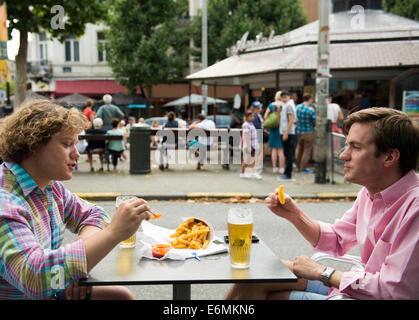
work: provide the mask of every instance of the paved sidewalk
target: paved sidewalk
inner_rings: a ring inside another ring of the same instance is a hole
[[[117,171],[91,172],[86,155],[82,155],[79,161],[79,168],[74,174],[72,180],[63,182],[69,189],[83,197],[95,200],[111,200],[119,194],[134,194],[143,198],[164,200],[173,199],[184,199],[202,197],[229,198],[229,197],[248,198],[254,197],[259,198],[264,198],[282,183],[285,187],[285,192],[295,198],[345,198],[354,199],[361,187],[344,181],[342,176],[335,175],[336,184],[314,184],[314,174],[305,174],[293,172],[293,179],[289,182],[277,182],[278,174],[273,174],[269,158],[265,160],[265,166],[262,180],[248,179],[239,179],[240,165],[230,165],[230,170],[223,170],[220,164],[211,164],[205,165],[203,170],[198,171],[194,163],[170,165],[168,170],[160,171],[155,160],[154,151],[152,151],[152,171],[148,174],[129,174],[129,151],[126,151],[127,160],[119,163]],[[99,159],[94,155],[96,171],[99,167]]]

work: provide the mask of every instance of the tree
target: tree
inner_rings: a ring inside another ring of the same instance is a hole
[[[21,0],[18,1],[13,0],[11,1],[6,1],[9,24],[9,39],[11,39],[11,33],[13,29],[17,29],[20,33],[20,40],[18,53],[15,58],[16,64],[15,99],[14,105],[17,109],[25,99],[26,93],[27,74],[26,71],[28,44],[28,33],[38,33],[42,31],[46,31],[53,37],[57,38],[62,41],[69,35],[79,36],[83,34],[85,30],[85,24],[90,23],[94,23],[103,18],[106,14],[107,10],[102,1],[96,0]]]
[[[406,17],[414,20],[419,21],[419,0],[384,0],[383,5],[384,10],[393,14]]]
[[[185,69],[188,65],[188,45],[189,37],[186,31],[181,27],[182,17],[186,15],[188,4],[188,0],[156,0],[150,1],[122,0],[114,4],[108,22],[109,29],[106,35],[106,48],[108,62],[118,83],[126,87],[130,93],[136,93],[138,86],[143,94],[151,104],[153,95],[152,86],[159,83],[169,83],[183,78]]]
[[[226,49],[232,46],[242,37],[245,32],[249,32],[248,38],[253,39],[262,31],[264,37],[268,37],[272,29],[278,35],[294,29],[307,23],[307,19],[300,1],[290,0],[208,0],[208,64],[210,65],[219,60],[226,58]],[[191,24],[191,30],[196,48],[193,53],[197,60],[200,60],[201,34],[201,16],[199,15]]]

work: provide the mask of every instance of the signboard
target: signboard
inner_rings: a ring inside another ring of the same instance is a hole
[[[0,60],[0,75],[3,81],[5,82],[9,82],[10,80],[10,74],[9,61],[7,60]]]
[[[402,110],[406,113],[411,116],[418,116],[419,118],[419,91],[409,91],[405,90],[404,92],[403,90],[403,103]]]
[[[314,96],[314,86],[304,86],[303,90],[304,94],[310,94],[313,98]]]
[[[7,48],[8,34],[6,22],[7,20],[6,5],[4,2],[0,7],[0,75],[2,79],[6,82],[10,81],[10,71],[8,57],[7,52]]]

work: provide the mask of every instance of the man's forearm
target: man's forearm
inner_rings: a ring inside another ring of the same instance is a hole
[[[118,244],[120,240],[115,237],[114,233],[110,231],[109,227],[103,230],[99,229],[99,230],[95,232],[93,236],[91,235],[88,237],[83,239],[85,247],[87,262],[87,268],[88,272],[100,261]]]
[[[307,215],[303,211],[299,210],[301,211],[297,214],[293,215],[289,220],[303,236],[312,246],[316,246],[320,237],[320,224]]]
[[[91,236],[103,229],[96,226],[88,225],[87,226],[83,227],[81,231],[79,232],[78,239],[86,239]]]

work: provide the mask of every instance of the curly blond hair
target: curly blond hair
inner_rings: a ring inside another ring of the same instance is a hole
[[[57,133],[64,132],[72,134],[76,134],[89,127],[89,122],[80,111],[75,108],[67,109],[55,103],[44,100],[30,100],[22,105],[22,107],[5,120],[0,127],[0,157],[5,161],[11,161],[19,163],[27,158],[39,148],[47,143]]]

